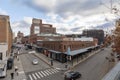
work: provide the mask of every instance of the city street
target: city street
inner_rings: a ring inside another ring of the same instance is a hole
[[[102,78],[108,71],[113,65],[113,62],[109,62],[105,57],[110,57],[111,49],[109,48],[105,48],[105,49],[101,51],[93,56],[89,58],[85,61],[84,61],[73,69],[76,71],[79,71],[82,75],[82,77],[78,80],[101,80]]]
[[[22,62],[23,68],[25,72],[25,73],[33,71],[42,70],[42,69],[51,68],[49,66],[39,59],[33,55],[31,54],[23,54],[19,56]],[[33,59],[37,59],[38,60],[38,64],[36,65],[35,65],[32,63]]]
[[[64,77],[62,76],[60,71],[57,70],[52,68],[47,64],[45,63],[41,60],[35,56],[34,57],[33,53],[29,53],[28,54],[29,50],[28,51],[22,50],[24,52],[28,52],[26,53],[21,53],[21,55],[19,55],[21,61],[23,66],[23,68],[25,72],[26,76],[28,80],[54,80],[55,79],[60,80],[64,80],[62,78]],[[36,65],[35,65],[32,63],[33,59],[37,59],[39,63]]]

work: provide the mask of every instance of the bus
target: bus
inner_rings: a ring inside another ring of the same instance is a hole
[[[5,63],[0,63],[0,77],[6,77],[7,73],[7,64]]]

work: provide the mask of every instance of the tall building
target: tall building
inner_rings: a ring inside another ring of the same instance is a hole
[[[102,44],[104,41],[104,31],[102,30],[90,29],[92,30],[84,30],[82,34],[83,34],[83,36],[91,37],[99,39],[98,40],[98,44]]]
[[[22,38],[23,40],[24,34],[22,32],[18,31],[16,39],[16,43],[22,43]]]
[[[54,39],[58,40],[62,39],[64,36],[61,35],[56,33],[56,28],[55,28],[50,24],[43,24],[41,19],[37,19],[33,18],[32,23],[30,29],[30,36],[29,43],[35,44],[40,41],[45,41],[48,40],[46,41],[52,40],[56,40]]]
[[[42,24],[42,20],[41,19],[37,19],[33,18],[30,30],[30,34],[32,35],[41,33],[46,34],[55,34],[56,32],[56,28],[53,28],[51,24]]]
[[[12,30],[10,24],[9,16],[4,15],[0,15],[0,60],[6,60],[7,59],[7,55],[8,57],[11,51],[12,42],[13,38],[12,37],[13,35]]]

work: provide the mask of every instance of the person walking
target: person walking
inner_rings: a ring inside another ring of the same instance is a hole
[[[11,75],[11,79],[14,79],[14,73],[12,71]]]
[[[15,66],[15,72],[17,75],[18,77],[18,68],[19,67]]]

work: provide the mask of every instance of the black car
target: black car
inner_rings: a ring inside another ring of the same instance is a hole
[[[70,72],[66,72],[65,75],[64,80],[75,80],[81,77],[82,75],[78,72],[72,71],[68,71]]]

